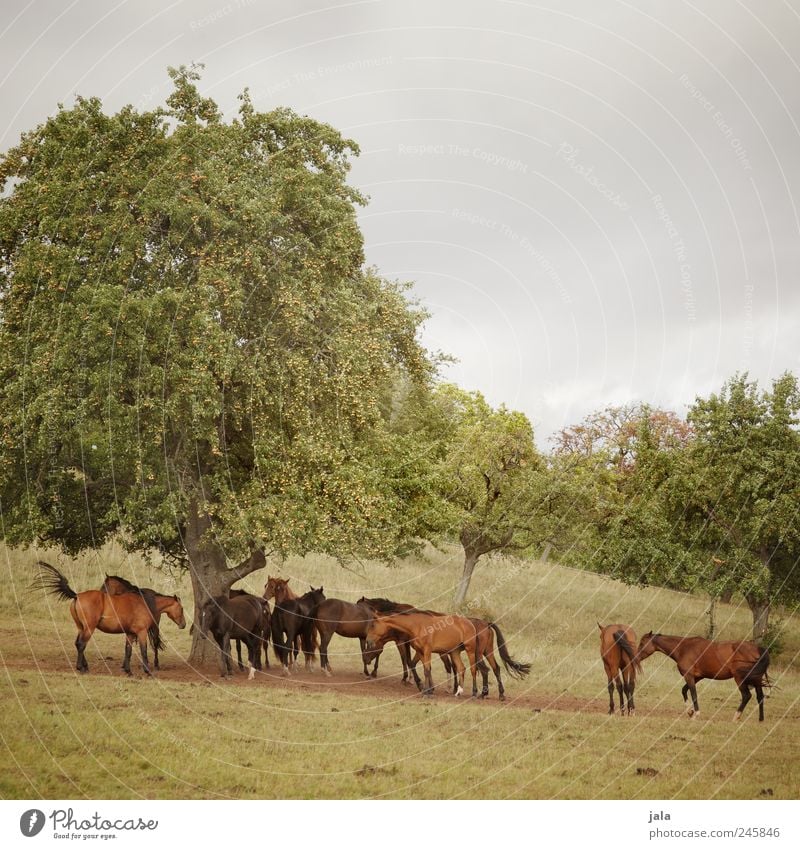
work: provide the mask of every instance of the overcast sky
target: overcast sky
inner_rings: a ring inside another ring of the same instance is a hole
[[[110,112],[129,102],[146,109],[162,103],[171,88],[165,67],[194,61],[206,63],[201,88],[232,115],[238,93],[247,85],[259,110],[284,105],[334,125],[362,146],[351,180],[372,199],[361,215],[368,260],[389,277],[413,280],[415,293],[431,312],[422,341],[459,359],[446,373],[451,380],[530,415],[542,448],[552,433],[604,404],[641,400],[683,412],[696,396],[714,391],[736,371],[747,370],[764,385],[787,368],[800,374],[800,212],[800,3],[576,0],[449,0],[369,0],[341,3],[245,0],[138,2],[3,0],[0,22],[0,150],[77,94],[100,96]]]

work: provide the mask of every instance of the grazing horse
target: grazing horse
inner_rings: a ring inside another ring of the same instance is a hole
[[[256,669],[261,670],[260,647],[264,635],[265,619],[264,607],[261,600],[245,592],[231,597],[223,595],[213,598],[206,602],[201,611],[200,624],[201,633],[207,637],[209,630],[220,648],[220,673],[222,677],[230,677],[232,670],[232,662],[230,652],[230,640],[235,639],[244,642],[248,650],[249,673],[248,680],[254,679]]]
[[[153,650],[153,665],[155,670],[160,670],[159,651],[165,648],[160,636],[160,622],[161,616],[156,609],[156,597],[166,595],[150,588],[141,588],[133,584],[126,579],[115,575],[107,575],[100,589],[110,595],[119,595],[130,592],[139,594],[148,605],[155,623],[149,630],[150,643]]]
[[[637,672],[641,672],[641,666],[634,647],[637,643],[636,634],[630,626],[618,624],[603,626],[598,622],[600,633],[600,651],[607,677],[610,704],[609,715],[615,712],[614,687],[616,683],[620,704],[620,716],[625,714],[623,692],[627,700],[627,715],[633,715],[635,711],[634,698],[635,683]]]
[[[734,716],[734,721],[739,720],[746,705],[751,698],[750,686],[755,688],[759,711],[759,722],[764,720],[763,688],[771,685],[767,673],[770,658],[767,650],[750,641],[714,641],[700,637],[684,637],[649,633],[643,636],[638,648],[637,657],[643,660],[659,650],[676,662],[678,669],[685,681],[682,692],[688,715],[693,717],[700,713],[695,682],[706,678],[718,680],[734,679],[741,694],[742,700]],[[692,706],[688,705],[687,695],[690,691],[692,698]]]
[[[271,634],[274,650],[282,666],[285,676],[290,674],[289,665],[295,666],[297,654],[296,641],[300,636],[305,656],[306,670],[313,669],[314,619],[317,608],[325,599],[323,588],[316,589],[312,587],[310,591],[299,597],[291,598],[286,597],[279,588],[276,592],[275,601],[271,622]],[[292,652],[293,646],[295,652],[293,657]]]
[[[431,697],[434,693],[431,672],[431,657],[433,653],[448,654],[458,677],[458,684],[454,695],[459,696],[463,691],[465,668],[460,656],[461,647],[467,652],[473,681],[473,696],[477,695],[476,665],[477,661],[477,639],[476,628],[470,620],[462,616],[436,614],[424,611],[413,610],[404,612],[375,617],[370,624],[367,634],[367,648],[372,651],[394,637],[392,632],[400,632],[417,654],[412,663],[412,667],[421,657],[425,676],[425,686],[422,690],[423,696]]]
[[[119,595],[110,595],[99,590],[90,590],[77,593],[71,589],[64,575],[54,567],[39,560],[40,573],[39,586],[62,599],[71,601],[70,612],[79,632],[75,642],[77,653],[77,670],[85,673],[89,668],[85,656],[85,648],[95,629],[108,633],[123,633],[126,637],[124,671],[130,676],[130,661],[133,641],[138,641],[144,672],[151,675],[147,658],[147,646],[148,632],[155,624],[155,617],[165,613],[182,629],[186,624],[180,599],[176,596],[157,596],[155,602],[155,616],[139,593],[130,592]]]

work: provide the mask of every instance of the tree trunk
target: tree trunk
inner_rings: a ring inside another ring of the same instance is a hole
[[[196,668],[219,662],[219,649],[213,638],[206,639],[201,633],[199,625],[202,608],[209,599],[221,595],[226,595],[236,581],[265,566],[266,560],[262,549],[254,550],[249,557],[235,568],[228,568],[225,552],[211,536],[211,519],[206,513],[198,513],[198,505],[194,502],[190,504],[184,540],[189,562],[189,567],[194,599],[194,613],[192,631],[192,644],[188,660],[189,664]]]
[[[456,606],[462,605],[465,600],[475,566],[481,554],[471,549],[465,549],[465,559],[463,572],[455,593],[454,602]]]
[[[710,602],[708,609],[707,607],[708,623],[706,637],[711,640],[715,639],[717,631],[716,610],[718,600],[718,596],[712,596]]]
[[[767,632],[769,624],[770,602],[760,597],[748,595],[747,600],[752,613],[753,621],[753,640],[758,641],[763,639]]]

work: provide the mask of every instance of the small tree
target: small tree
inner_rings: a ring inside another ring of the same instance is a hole
[[[479,392],[467,393],[448,385],[439,389],[440,402],[449,408],[451,426],[441,467],[444,481],[444,497],[454,515],[459,540],[464,550],[464,568],[453,599],[457,605],[464,602],[476,564],[482,556],[495,552],[521,551],[530,547],[537,541],[535,523],[532,519],[531,503],[535,491],[534,476],[543,466],[535,446],[532,427],[524,414],[504,408],[492,409]]]

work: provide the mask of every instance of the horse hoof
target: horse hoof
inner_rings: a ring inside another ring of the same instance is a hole
[[[329,668],[325,668],[323,671],[326,677],[332,677],[332,672]]]
[[[692,707],[688,707],[687,709],[687,713],[688,717],[692,718],[693,717],[695,712],[693,708]]]
[[[735,722],[739,721],[741,718],[741,712],[737,711],[736,711],[734,715],[733,720]]]
[[[255,669],[251,668],[249,673],[248,676],[248,680],[253,680],[255,676]]]
[[[499,697],[499,701],[503,702],[507,699],[506,698],[502,693]]]

